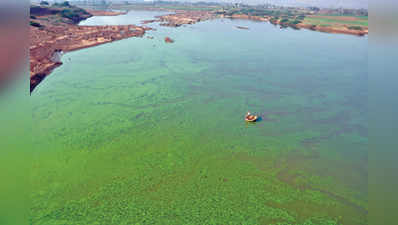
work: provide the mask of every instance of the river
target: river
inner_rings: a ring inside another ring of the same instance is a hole
[[[368,102],[368,61],[367,37],[321,33],[307,30],[280,29],[272,24],[243,20],[216,19],[178,28],[161,27],[156,24],[147,25],[157,29],[146,34],[155,38],[133,38],[69,53],[62,57],[64,64],[39,85],[31,97],[34,126],[33,149],[35,153],[34,166],[31,171],[32,189],[31,224],[318,224],[367,224],[368,202]],[[111,17],[94,17],[84,21],[81,25],[134,24],[165,12],[133,11],[126,15]],[[252,124],[244,123],[243,116],[248,111],[261,115],[261,120]],[[167,35],[176,41],[171,44],[163,42]],[[249,30],[236,29],[236,26],[248,27]]]

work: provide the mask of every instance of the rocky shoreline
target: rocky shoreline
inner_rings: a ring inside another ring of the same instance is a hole
[[[61,22],[57,22],[51,21],[51,17],[47,14],[43,12],[33,17],[31,16],[33,23],[40,25],[30,27],[30,45],[29,49],[30,61],[30,93],[34,90],[40,82],[56,68],[62,65],[59,54],[99,45],[132,37],[140,37],[144,36],[145,32],[151,28],[132,25],[104,26],[80,26],[75,22],[69,20],[65,20]],[[78,22],[92,16],[92,15],[80,18]],[[53,11],[50,15],[54,15]]]
[[[82,26],[76,25],[81,21],[93,16],[114,16],[126,14],[126,11],[86,11],[77,7],[64,9],[35,6],[31,7],[30,48],[30,91],[32,92],[38,84],[56,68],[62,64],[60,58],[57,54],[78,50],[132,37],[140,37],[144,36],[145,32],[151,28],[133,25],[103,26]],[[214,11],[201,11],[175,10],[174,13],[158,16],[154,19],[141,21],[145,24],[160,22],[160,26],[178,27],[207,20],[220,18],[237,19],[243,19],[266,22],[269,22],[282,28],[305,29],[329,33],[336,33],[362,36],[368,34],[368,29],[367,27],[356,30],[346,26],[329,26],[327,27],[318,25],[308,24],[300,22],[296,23],[289,22],[270,16],[257,16],[242,14],[233,14],[229,15],[224,12]],[[164,42],[169,43],[175,42],[170,38],[166,38]],[[238,29],[246,30],[250,28],[237,26]]]
[[[160,22],[162,22],[160,25],[162,26],[177,27],[188,24],[195,24],[195,23],[211,19],[213,19],[217,18],[217,15],[207,11],[178,11],[174,14],[171,14],[158,17]]]
[[[351,29],[347,26],[334,27],[334,26],[327,27],[302,23],[293,24],[287,22],[283,22],[283,20],[275,20],[270,16],[256,16],[241,14],[226,15],[215,12],[209,11],[194,11],[176,10],[175,13],[161,16],[158,16],[157,19],[149,20],[144,20],[142,24],[147,24],[155,22],[161,22],[160,26],[178,27],[183,25],[192,24],[203,21],[217,18],[238,19],[252,20],[254,21],[269,22],[275,25],[281,26],[281,28],[285,28],[290,27],[294,29],[306,29],[321,32],[341,34],[348,34],[352,35],[363,36],[368,34],[368,28],[359,30]]]
[[[190,11],[176,10],[175,13],[165,15],[161,16],[156,16],[156,19],[147,20],[143,20],[141,24],[147,24],[156,22],[160,22],[160,26],[177,27],[179,27],[183,25],[192,24],[203,21],[217,18],[217,15],[207,11]]]
[[[220,16],[221,18],[238,19],[253,20],[254,21],[269,22],[275,25],[279,25],[283,28],[292,27],[290,28],[299,29],[307,29],[315,31],[330,33],[341,34],[348,34],[352,35],[363,36],[368,34],[368,29],[358,30],[354,30],[350,29],[346,26],[340,27],[325,27],[307,24],[302,23],[296,24],[283,23],[281,20],[272,20],[272,18],[271,17],[267,17],[253,16],[241,14],[237,15],[236,13],[236,15],[228,16],[222,15]]]

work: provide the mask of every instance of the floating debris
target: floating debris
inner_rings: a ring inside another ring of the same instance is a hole
[[[240,26],[236,26],[236,28],[240,29],[249,30],[249,28],[248,27]]]

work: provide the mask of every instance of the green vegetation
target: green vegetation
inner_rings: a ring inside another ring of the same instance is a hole
[[[240,34],[233,29],[229,20],[215,21],[198,24],[202,29],[184,29],[174,35],[182,40],[179,48],[152,48],[153,41],[146,39],[131,39],[81,51],[68,53],[72,60],[67,60],[32,96],[33,131],[36,135],[30,148],[35,154],[30,171],[31,225],[87,225],[102,224],[111,225],[142,224],[229,224],[318,225],[367,225],[367,215],[360,210],[368,207],[367,170],[367,91],[366,80],[361,78],[367,62],[367,51],[367,41],[356,38],[333,38],[315,33],[302,38],[300,32],[261,32],[255,35]],[[240,116],[248,109],[263,115],[264,120],[256,124],[245,124]],[[299,20],[282,14],[274,18],[284,18],[291,24]],[[245,21],[255,28],[263,28],[264,24]],[[67,16],[73,12],[63,11]]]
[[[81,8],[79,8],[75,6],[70,6],[68,2],[63,2],[65,3],[55,3],[53,6],[49,7],[38,6],[32,5],[30,8],[30,14],[32,19],[36,19],[37,16],[40,16],[39,20],[43,20],[52,21],[56,20],[60,18],[64,18],[69,20],[65,22],[72,23],[77,23],[91,16],[92,15],[85,10]]]
[[[282,23],[287,23],[289,20],[290,19],[284,18],[279,22]]]
[[[41,0],[40,5],[45,6],[49,6],[49,3],[46,1],[42,1]]]
[[[364,56],[340,69],[338,65],[366,51],[366,42],[357,38],[331,39],[322,35],[312,34],[305,39],[293,38],[285,40],[291,47],[280,47],[274,43],[263,41],[266,36],[273,40],[291,36],[277,31],[259,35],[231,35],[238,33],[230,24],[236,22],[226,20],[222,24],[215,20],[199,24],[206,29],[183,29],[178,37],[183,38],[182,48],[192,50],[181,55],[181,48],[168,48],[168,58],[158,50],[147,51],[154,43],[146,39],[132,39],[81,51],[69,53],[73,60],[56,70],[32,96],[35,141],[32,148],[38,155],[31,170],[32,190],[31,225],[126,224],[260,224],[299,225],[366,224],[366,217],[350,205],[338,200],[342,198],[363,208],[367,207],[367,177],[358,169],[366,155],[367,138],[355,133],[357,127],[366,126],[366,90],[353,90],[356,82],[367,83],[356,76],[367,70],[359,65],[368,62]],[[265,114],[264,120],[257,124],[245,124],[240,117],[248,109]],[[337,48],[334,55],[324,54],[331,46],[324,46],[326,39]],[[218,30],[231,28],[231,33],[205,32],[209,29]],[[302,54],[298,50],[308,45],[308,54]],[[355,107],[344,102],[357,98]],[[359,47],[357,53],[349,50],[352,45]],[[264,24],[245,21],[259,28]],[[205,41],[195,42],[198,35]],[[255,51],[260,47],[271,51]],[[213,116],[221,111],[223,117]],[[300,36],[299,31],[290,34]],[[303,66],[309,60],[311,65]],[[274,68],[270,73],[268,66]],[[329,192],[339,197],[334,198]]]
[[[354,30],[362,30],[364,29],[360,26],[350,26],[347,28]]]
[[[247,8],[243,8],[239,9],[233,8],[232,9],[228,9],[225,14],[228,15],[239,14],[264,17],[266,16],[275,17],[283,17],[290,18],[296,15],[296,14],[297,13],[287,9],[265,9]]]
[[[352,17],[362,19],[366,19],[366,20],[368,19],[368,15],[361,15],[345,14],[335,14],[333,13],[329,14],[319,13],[321,14],[317,14],[315,15],[322,16],[328,16],[343,17]]]
[[[49,22],[52,17],[40,17],[42,18],[38,18],[38,20],[44,21],[48,21]]]
[[[292,27],[300,23],[304,23],[316,26],[343,26],[341,25],[359,26],[368,27],[368,11],[364,9],[321,9],[317,7],[300,8],[275,6],[269,5],[257,6],[253,6],[242,4],[224,4],[200,2],[194,3],[179,3],[168,1],[158,1],[155,3],[143,3],[145,4],[134,3],[127,6],[125,4],[113,5],[113,9],[138,9],[153,8],[177,10],[182,10],[193,11],[197,10],[206,11],[215,11],[216,14],[230,17],[234,15],[246,15],[267,18],[274,24],[281,18],[283,25],[292,25]],[[325,18],[319,17],[320,18],[310,17],[314,15],[312,14],[322,12],[322,14],[315,14],[318,16],[325,16]],[[342,18],[344,17],[351,17],[349,18]]]
[[[70,3],[67,1],[66,1],[62,3],[54,3],[53,6],[58,7],[71,7]]]
[[[40,28],[44,26],[39,23],[32,21],[30,21],[30,26],[36,27]]]
[[[353,16],[359,19],[368,20],[368,16]]]
[[[78,8],[70,8],[68,9],[63,9],[60,13],[61,16],[68,19],[72,20],[75,23],[79,22],[87,16],[91,15],[86,11],[84,9]]]
[[[269,20],[272,24],[276,24],[280,23],[282,28],[290,27],[297,29],[299,28],[295,25],[302,23],[305,18],[307,14],[304,12],[291,9],[287,8],[272,9],[258,8],[252,8],[248,7],[246,8],[234,8],[220,12],[218,14],[223,14],[229,16],[236,15],[234,14],[243,15],[256,16],[260,17],[269,18]]]
[[[366,17],[351,17],[354,19],[346,19],[346,17],[336,16],[328,16],[327,18],[325,17],[306,17],[304,20],[305,23],[309,24],[322,25],[320,24],[340,25],[347,25],[368,26],[368,18]]]
[[[302,22],[299,20],[293,20],[295,21],[291,21],[290,24],[296,25]]]

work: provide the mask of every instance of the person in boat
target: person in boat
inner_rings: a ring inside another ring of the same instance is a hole
[[[253,115],[248,111],[245,117],[245,120],[248,121],[255,121],[257,118],[257,116]]]

